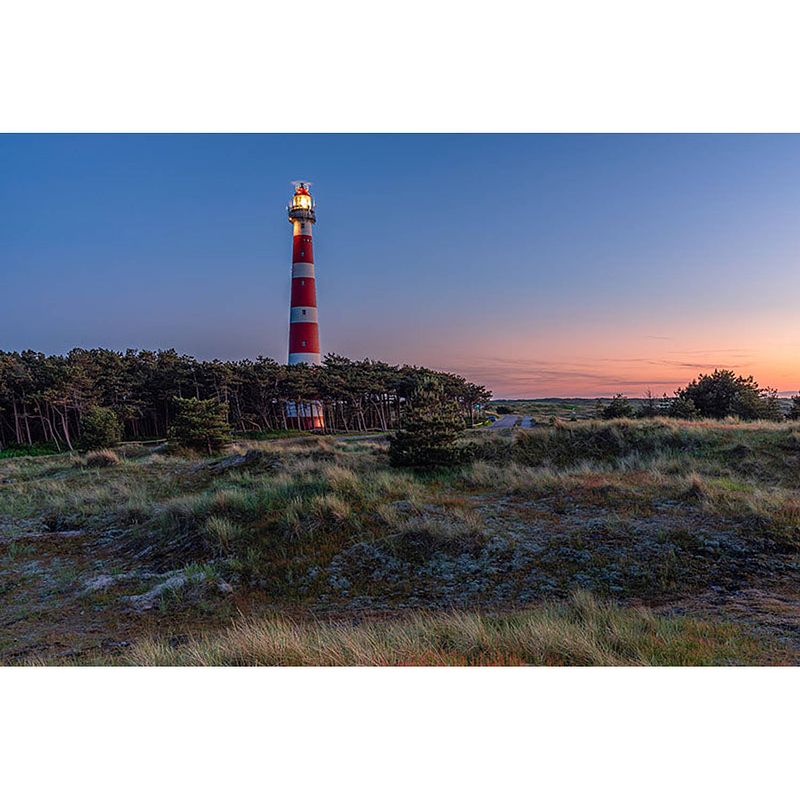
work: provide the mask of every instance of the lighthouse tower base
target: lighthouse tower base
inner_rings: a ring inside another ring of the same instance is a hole
[[[295,427],[300,430],[319,430],[324,429],[325,425],[324,420],[323,407],[321,401],[313,401],[296,403],[292,401],[286,402],[286,414],[290,427]]]

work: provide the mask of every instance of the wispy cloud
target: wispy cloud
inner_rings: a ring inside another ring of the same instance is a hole
[[[751,366],[740,351],[727,350],[721,352],[739,357],[724,360],[635,357],[612,357],[575,359],[568,361],[559,361],[537,358],[515,358],[487,355],[466,357],[448,366],[473,380],[486,385],[502,396],[605,395],[618,391],[642,394],[648,390],[669,393],[684,384],[699,372],[720,368],[741,370]],[[696,351],[707,356],[715,351]]]

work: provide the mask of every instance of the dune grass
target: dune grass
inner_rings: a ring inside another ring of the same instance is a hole
[[[370,620],[359,623],[298,622],[279,615],[262,618],[244,618],[223,631],[193,638],[177,647],[164,640],[150,639],[139,642],[126,657],[127,664],[150,666],[381,666],[404,665],[434,666],[519,665],[610,666],[674,665],[678,666],[772,664],[788,663],[790,656],[777,645],[747,634],[736,626],[687,618],[663,618],[643,609],[625,609],[599,601],[585,593],[576,593],[569,603],[548,604],[523,611],[493,615],[472,612],[418,613],[387,621]]]
[[[485,457],[462,469],[459,479],[465,489],[492,491],[531,500],[548,496],[558,498],[563,508],[580,504],[629,513],[645,513],[661,502],[691,505],[712,516],[739,519],[756,535],[770,535],[778,545],[800,550],[800,426],[793,423],[717,421],[691,422],[657,418],[653,420],[580,421],[516,432],[512,438],[489,440],[482,446]]]
[[[571,422],[514,433],[472,432],[465,437],[480,459],[466,466],[426,473],[390,468],[384,442],[297,436],[283,440],[235,443],[215,459],[131,445],[90,456],[67,454],[0,461],[0,568],[7,563],[6,586],[13,586],[24,568],[34,571],[51,559],[56,572],[78,561],[84,572],[60,593],[77,593],[84,581],[113,570],[166,575],[198,565],[232,587],[219,601],[227,621],[237,608],[289,608],[296,616],[243,617],[235,626],[176,648],[158,639],[148,640],[130,651],[141,663],[444,664],[646,664],[769,663],[783,658],[737,628],[690,619],[666,618],[628,607],[633,604],[668,605],[677,598],[690,600],[712,593],[716,601],[753,586],[791,598],[800,550],[800,428],[799,424],[649,421]],[[198,592],[179,598],[172,618],[204,620],[199,609],[207,598]],[[351,619],[365,612],[369,619],[359,624],[297,622],[313,608]],[[610,606],[583,596],[559,605],[540,602],[568,597],[578,587],[619,604]],[[51,534],[78,531],[103,547],[77,551],[70,538]],[[104,597],[111,613],[126,610],[122,586]],[[501,609],[516,604],[527,609],[510,615],[441,609]],[[403,615],[384,622],[368,615],[386,610]],[[96,603],[96,596],[76,596],[75,603]],[[405,613],[407,608],[437,609],[436,613]],[[782,619],[771,629],[793,631]],[[31,602],[55,602],[31,593]]]

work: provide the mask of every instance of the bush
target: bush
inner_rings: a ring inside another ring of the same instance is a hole
[[[451,466],[459,462],[461,450],[457,445],[458,436],[465,429],[464,421],[457,403],[447,399],[439,385],[433,381],[418,388],[410,405],[405,408],[401,416],[400,427],[390,439],[389,456],[392,466],[429,467]]]
[[[85,450],[97,450],[112,447],[120,443],[122,435],[122,426],[115,412],[110,408],[94,406],[81,416],[81,447]]]
[[[50,443],[40,443],[42,444],[26,445],[11,444],[4,448],[0,448],[0,459],[22,457],[50,455],[57,454],[59,451],[56,446]]]
[[[782,418],[775,390],[767,388],[761,388],[752,376],[737,376],[731,370],[715,370],[711,375],[703,374],[678,392],[670,410],[670,415],[678,417],[688,417],[694,415],[718,419],[734,416],[746,420],[765,419],[778,420]]]
[[[508,414],[512,414],[513,410],[510,406],[504,405],[497,405],[493,410],[502,415]]]
[[[486,461],[496,463],[510,463],[512,456],[513,448],[512,443],[509,439],[486,435],[480,441],[472,442],[462,448],[462,454],[461,461],[465,464],[475,461]]]
[[[635,411],[632,405],[626,397],[621,394],[616,394],[608,405],[602,408],[601,413],[601,417],[606,420],[622,418],[631,418],[635,415]]]
[[[230,439],[230,428],[228,424],[228,410],[226,404],[212,400],[201,400],[194,398],[183,399],[175,397],[174,401],[177,408],[177,412],[174,422],[169,431],[170,442],[186,448],[205,451],[210,455],[220,450]]]
[[[787,415],[788,419],[793,420],[800,420],[800,394],[791,397],[792,405]]]
[[[667,408],[667,415],[674,418],[688,420],[698,418],[700,415],[692,400],[679,396],[674,398]]]

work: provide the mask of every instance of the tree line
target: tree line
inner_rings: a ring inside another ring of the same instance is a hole
[[[667,416],[683,419],[697,419],[702,418],[723,419],[729,417],[736,417],[743,420],[766,420],[777,421],[800,418],[800,395],[791,398],[791,407],[785,414],[775,389],[761,386],[752,376],[737,376],[732,370],[718,369],[710,374],[702,374],[685,386],[676,391],[673,397],[654,398],[649,392],[637,410],[625,395],[618,394],[606,405],[598,401],[596,415],[606,419],[633,417],[645,418],[659,416]]]
[[[78,348],[65,355],[48,355],[28,350],[20,353],[0,351],[0,446],[49,443],[60,449],[74,449],[82,436],[82,420],[93,408],[109,408],[116,414],[125,438],[139,440],[166,438],[176,414],[176,398],[212,399],[226,405],[229,427],[240,433],[288,429],[297,426],[297,420],[287,415],[287,403],[322,402],[327,429],[341,432],[396,429],[402,409],[421,384],[434,380],[448,400],[457,404],[468,426],[475,423],[492,394],[458,375],[415,366],[396,366],[368,359],[357,361],[335,355],[327,355],[321,367],[283,365],[265,357],[237,361],[201,360],[169,350],[155,351],[128,349],[125,353],[101,348],[88,350]]]

